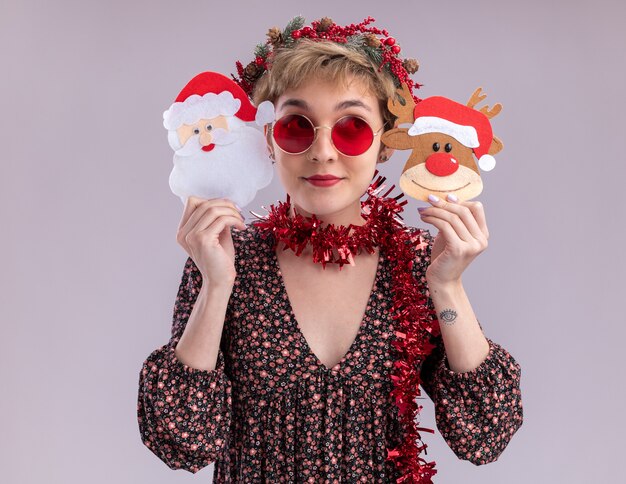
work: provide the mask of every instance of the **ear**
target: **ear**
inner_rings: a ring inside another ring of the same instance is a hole
[[[268,127],[267,123],[264,127],[264,134],[266,139],[266,143],[268,151],[273,158],[274,156],[274,149],[271,134],[268,128]]]
[[[382,143],[391,148],[400,149],[411,149],[413,145],[412,137],[408,135],[408,129],[404,128],[394,128],[387,131],[382,135],[381,140]]]
[[[395,151],[394,149],[387,146],[382,145],[381,149],[379,151],[378,156],[377,163],[383,163],[389,160],[394,152]]]
[[[272,146],[272,140],[271,133],[267,124],[264,127],[264,133],[266,140],[267,145],[271,150]]]
[[[493,138],[488,154],[493,156],[494,155],[499,152],[503,149],[503,144],[501,140],[497,137],[494,134]]]

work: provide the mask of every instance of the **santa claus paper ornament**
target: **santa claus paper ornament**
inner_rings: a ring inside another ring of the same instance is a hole
[[[428,201],[429,194],[445,196],[449,193],[456,195],[461,200],[469,200],[480,194],[483,188],[480,170],[489,171],[495,167],[495,158],[492,156],[502,150],[503,144],[493,133],[490,120],[501,111],[501,104],[496,104],[490,109],[488,105],[476,111],[473,107],[486,97],[479,87],[473,94],[469,102],[464,105],[443,97],[434,96],[415,103],[406,86],[404,84],[388,102],[389,110],[398,117],[397,126],[383,134],[381,142],[392,148],[413,150],[404,167],[400,180],[399,186],[407,195],[420,200]]]
[[[185,203],[189,195],[207,199],[216,198],[228,198],[241,207],[251,202],[257,191],[270,183],[273,175],[272,165],[262,128],[274,120],[274,105],[268,101],[261,103],[258,108],[253,106],[244,92],[234,81],[217,72],[204,72],[194,77],[182,90],[168,110],[163,113],[163,123],[168,132],[168,141],[174,152],[174,166],[169,178],[170,189]]]

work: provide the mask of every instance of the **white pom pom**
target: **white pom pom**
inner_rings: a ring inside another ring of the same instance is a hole
[[[264,101],[258,106],[255,118],[256,125],[263,126],[274,121],[275,119],[275,109],[273,103],[270,101]]]
[[[490,155],[486,154],[482,156],[481,156],[479,160],[479,166],[481,170],[486,171],[491,171],[495,166],[496,165],[496,161],[494,157]]]

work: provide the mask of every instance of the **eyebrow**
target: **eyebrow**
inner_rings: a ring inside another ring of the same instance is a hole
[[[361,107],[371,112],[371,109],[366,104],[359,100],[347,100],[340,103],[335,106],[335,111],[337,111],[352,107]]]
[[[365,104],[362,101],[354,99],[355,100],[346,100],[339,103],[335,106],[335,111],[338,111],[352,107],[360,107],[365,109],[371,112],[371,109]],[[281,105],[279,109],[283,109],[287,106],[292,106],[299,107],[306,110],[310,110],[310,107],[304,100],[291,98],[284,101]]]

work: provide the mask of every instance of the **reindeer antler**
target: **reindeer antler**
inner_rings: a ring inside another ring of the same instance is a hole
[[[488,96],[485,94],[481,94],[482,88],[480,87],[475,90],[467,104],[468,108],[474,108],[476,104],[484,100]],[[502,106],[500,103],[497,103],[491,108],[487,105],[478,110],[487,116],[490,119],[494,117],[501,112]]]
[[[404,82],[400,88],[397,88],[394,96],[388,100],[388,108],[391,113],[397,116],[397,124],[408,123],[412,124],[414,121],[414,114],[415,102],[407,86]]]

